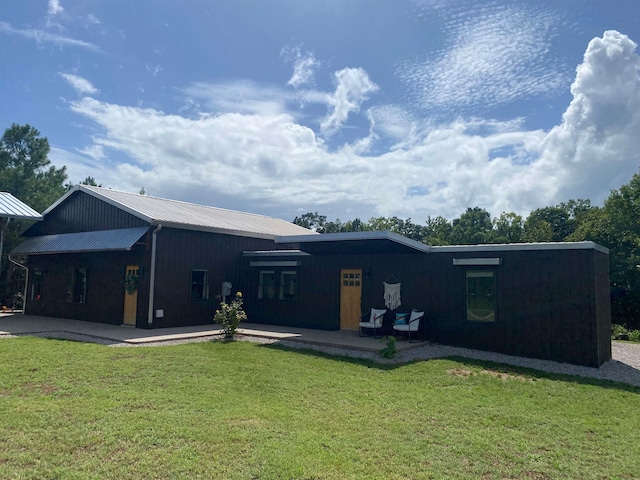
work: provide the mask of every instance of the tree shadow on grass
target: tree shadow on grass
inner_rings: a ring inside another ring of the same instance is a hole
[[[362,358],[333,353],[316,349],[310,346],[293,346],[276,343],[259,345],[262,347],[277,350],[298,353],[325,359],[344,362],[368,368],[374,368],[386,371],[390,371],[410,365],[433,360],[451,360],[461,364],[461,368],[468,366],[480,368],[497,377],[521,377],[533,379],[544,379],[590,385],[640,394],[640,387],[627,382],[632,382],[640,384],[640,370],[634,368],[621,362],[611,361],[600,369],[591,369],[595,375],[600,375],[601,369],[616,370],[615,375],[621,380],[614,380],[610,378],[587,376],[547,371],[492,361],[452,355],[420,360],[400,361],[380,359]]]

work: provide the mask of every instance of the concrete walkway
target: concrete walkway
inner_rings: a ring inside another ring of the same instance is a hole
[[[222,334],[217,325],[208,325],[154,329],[140,329],[129,326],[121,326],[67,319],[26,315],[19,313],[0,313],[0,335],[15,335],[42,334],[60,332],[90,336],[119,343],[140,344],[204,337]],[[247,323],[243,323],[237,333],[280,340],[298,341],[309,344],[366,351],[379,351],[385,346],[383,342],[370,336],[361,337],[355,331],[329,331]],[[424,346],[428,342],[416,342],[398,341],[396,345],[399,351]]]

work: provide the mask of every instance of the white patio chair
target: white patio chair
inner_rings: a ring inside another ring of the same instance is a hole
[[[362,316],[361,320],[365,319],[367,316],[369,317],[367,321],[361,321],[359,324],[359,336],[363,336],[362,328],[374,329],[374,338],[377,338],[376,331],[377,333],[377,329],[382,327],[383,319],[387,309],[379,309],[371,308],[370,314],[366,314]]]
[[[412,310],[411,314],[408,320],[404,320],[404,323],[400,323],[396,321],[393,326],[393,330],[403,333],[407,333],[409,342],[411,343],[411,332],[418,332],[419,328],[420,320],[424,318],[424,311]],[[399,317],[400,313],[396,316]],[[408,316],[408,314],[404,317]]]

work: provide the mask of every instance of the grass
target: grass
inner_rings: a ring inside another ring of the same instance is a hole
[[[0,341],[0,478],[41,479],[171,479],[180,478],[260,479],[581,478],[636,478],[640,467],[640,389],[613,383],[559,376],[463,359],[435,360],[394,367],[242,342],[213,342],[149,348],[116,348],[66,341],[23,337]]]

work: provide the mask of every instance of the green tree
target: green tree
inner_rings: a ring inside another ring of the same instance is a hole
[[[489,212],[482,208],[478,207],[469,208],[457,219],[452,221],[451,243],[460,245],[469,244],[482,244],[490,242],[493,230],[493,226]]]
[[[452,225],[447,219],[442,216],[438,216],[434,218],[429,216],[426,221],[426,225],[423,228],[423,236],[422,241],[427,244],[436,246],[439,245],[449,245],[451,242]]]
[[[500,217],[493,219],[493,232],[491,236],[491,243],[517,243],[523,241],[524,233],[524,223],[522,217],[513,212],[503,212]]]
[[[58,168],[51,166],[48,157],[50,147],[47,138],[42,138],[39,131],[29,125],[12,124],[10,128],[6,129],[0,141],[0,191],[7,191],[37,211],[42,212],[65,193],[66,167]],[[25,221],[11,221],[5,231],[4,246],[4,252],[10,252],[20,241],[19,234],[25,226]],[[0,278],[0,283],[4,287],[0,290],[3,294],[2,302],[13,303],[11,299],[13,287],[9,281],[14,268],[7,268],[8,262],[6,256],[2,256],[2,274]]]
[[[319,215],[318,212],[308,212],[300,216],[295,217],[292,223],[311,230],[317,231],[323,233],[327,221],[327,217],[323,215]]]

